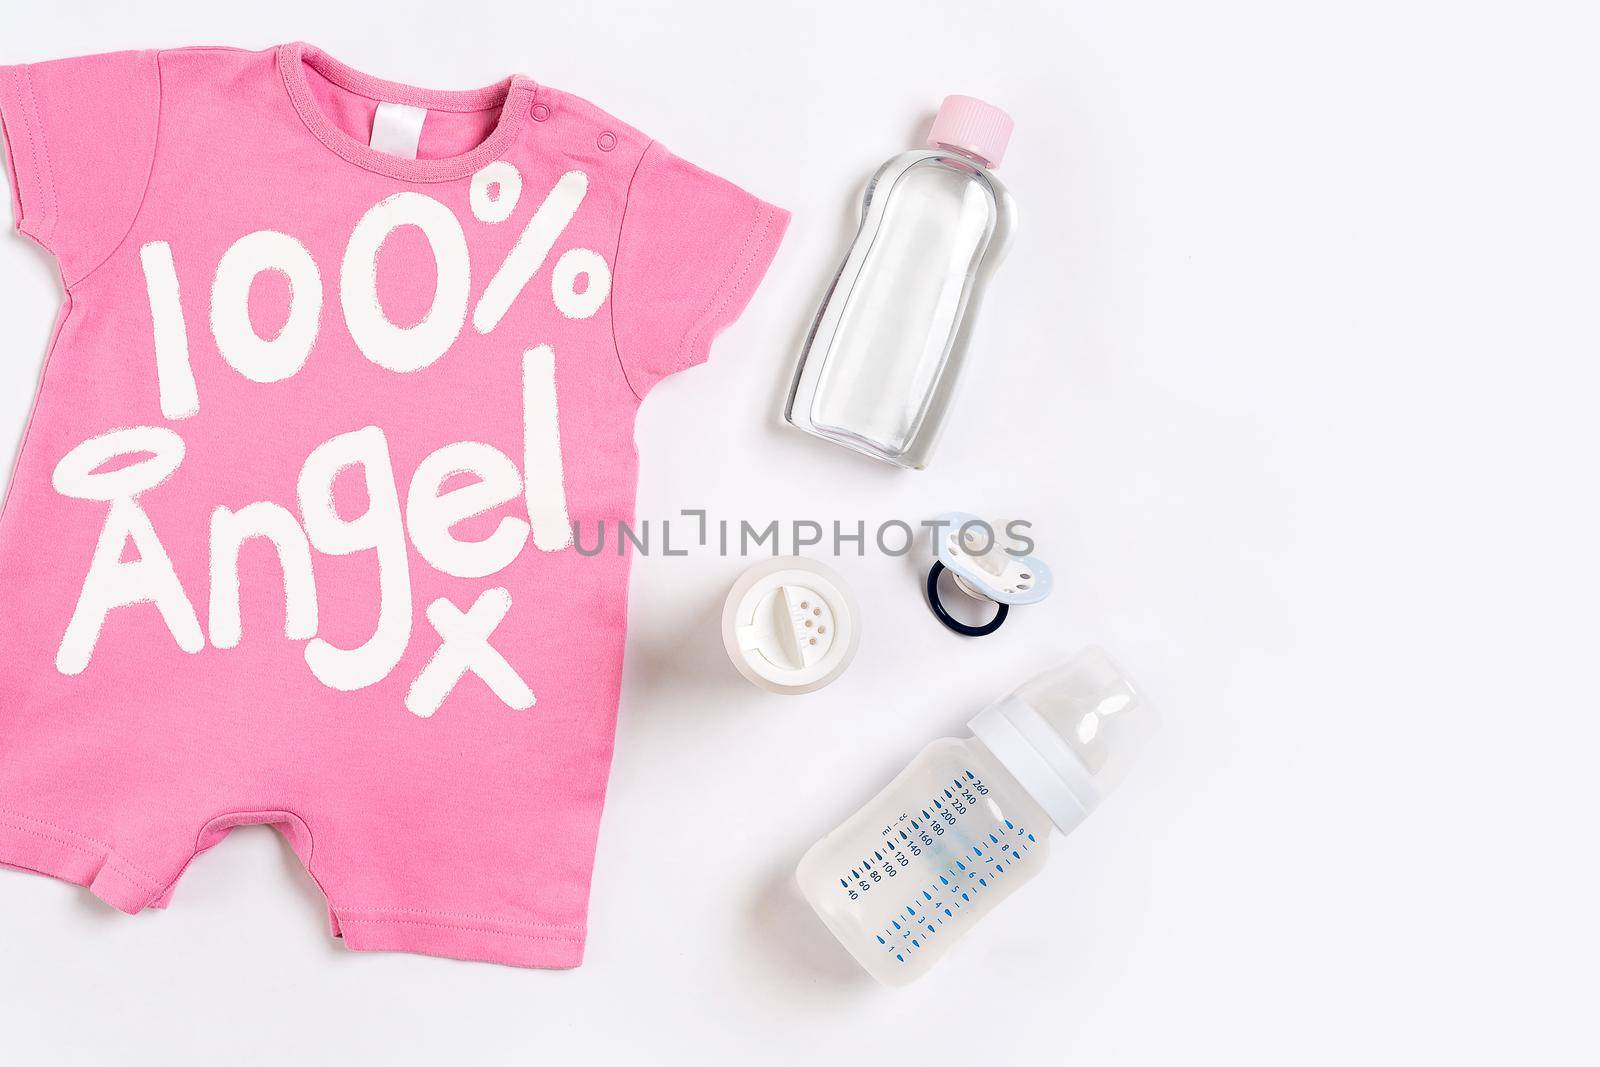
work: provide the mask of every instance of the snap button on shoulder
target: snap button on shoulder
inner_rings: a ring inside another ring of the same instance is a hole
[[[542,102],[534,104],[531,110],[531,114],[534,119],[541,122],[547,120],[550,114],[550,110],[548,106]]]
[[[609,131],[605,131],[600,134],[597,143],[598,147],[603,151],[609,152],[615,148],[617,141],[615,134]]]

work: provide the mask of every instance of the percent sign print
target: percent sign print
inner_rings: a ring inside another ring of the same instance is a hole
[[[517,297],[538,272],[585,197],[589,180],[582,171],[572,170],[561,176],[531,217],[478,300],[473,312],[473,323],[478,332],[485,335],[496,328]],[[609,294],[610,271],[602,256],[586,248],[571,248],[559,256],[551,275],[551,295],[556,306],[567,318],[584,319],[594,315]],[[510,218],[521,195],[522,177],[513,165],[503,160],[490,163],[473,176],[468,196],[476,219],[493,225]],[[581,292],[577,287],[580,275],[587,281]]]

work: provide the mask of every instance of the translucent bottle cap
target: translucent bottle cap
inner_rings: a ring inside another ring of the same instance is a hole
[[[1013,120],[1004,110],[977,98],[963,95],[950,95],[944,98],[931,127],[927,139],[928,146],[955,148],[975,157],[992,169],[1000,165],[1008,145],[1014,126]]]
[[[830,568],[804,557],[783,557],[766,561],[745,572],[731,589],[724,606],[722,625],[724,645],[735,667],[749,681],[772,692],[788,694],[808,693],[828,684],[842,674],[854,656],[859,639],[857,606],[840,576]]]
[[[1115,664],[1098,648],[1088,648],[1060,666],[1036,676],[1007,697],[988,708],[971,722],[972,730],[1048,814],[1060,830],[1068,833],[1112,790],[1123,781],[1147,741],[1159,728],[1159,718]]]

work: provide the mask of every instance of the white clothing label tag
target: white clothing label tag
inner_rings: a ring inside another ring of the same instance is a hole
[[[425,108],[380,101],[375,112],[369,146],[375,150],[406,159],[415,159],[422,127],[428,113]]]

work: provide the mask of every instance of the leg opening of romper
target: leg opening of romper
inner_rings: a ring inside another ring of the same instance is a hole
[[[167,888],[163,882],[116,852],[110,845],[63,828],[15,813],[0,811],[0,865],[42,874],[84,887],[111,906],[131,915],[155,904]]]
[[[563,969],[579,967],[584,955],[585,932],[580,928],[498,920],[434,912],[391,909],[356,911],[345,909],[338,919],[346,947],[355,951],[394,951],[531,968]]]

